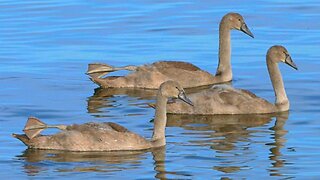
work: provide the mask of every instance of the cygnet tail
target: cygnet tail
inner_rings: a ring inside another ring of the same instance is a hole
[[[13,137],[18,139],[24,143],[25,145],[29,147],[30,143],[30,139],[24,134],[15,134],[13,133],[12,135]]]

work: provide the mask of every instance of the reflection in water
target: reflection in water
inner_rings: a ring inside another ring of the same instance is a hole
[[[154,169],[156,173],[155,177],[161,179],[165,179],[166,175],[165,166],[165,147],[161,147],[143,151],[124,151],[102,152],[72,152],[66,151],[44,150],[27,149],[22,155],[18,156],[19,160],[24,160],[24,168],[26,173],[30,176],[36,176],[49,170],[46,168],[45,164],[49,164],[52,162],[57,165],[51,167],[55,168],[54,171],[61,172],[96,172],[109,173],[131,169],[140,168],[142,161],[147,158],[147,153],[151,151],[153,156],[154,164]],[[58,164],[62,163],[60,167]]]
[[[210,115],[212,116],[204,115],[168,115],[168,121],[167,126],[178,126],[188,130],[192,130],[203,131],[203,135],[207,135],[208,138],[202,139],[196,143],[203,145],[209,145],[213,149],[220,151],[229,151],[235,149],[235,142],[243,140],[250,136],[250,131],[246,130],[251,127],[255,127],[263,125],[271,121],[271,118],[275,115],[269,114],[262,114],[260,115]]]
[[[271,146],[270,151],[271,153],[269,157],[272,162],[272,167],[274,168],[269,169],[271,177],[272,176],[279,176],[283,175],[279,173],[279,168],[283,167],[285,163],[285,159],[281,159],[282,154],[281,153],[281,148],[285,146],[284,144],[286,141],[287,140],[283,137],[287,134],[288,131],[284,129],[284,126],[288,118],[289,112],[285,112],[287,113],[282,113],[281,115],[277,116],[277,120],[275,121],[275,125],[269,129],[274,131],[274,133],[272,139],[274,139],[274,142],[272,143],[268,143],[267,145]]]
[[[167,173],[165,167],[166,154],[166,150],[165,146],[157,148],[151,150],[153,156],[154,164],[154,169],[156,172],[155,178],[160,179],[166,179],[166,175]]]
[[[100,88],[96,88],[98,89],[95,89],[94,95],[88,98],[87,103],[88,101],[87,109],[88,113],[97,113],[104,112],[100,109],[111,107],[113,107],[114,102],[111,98],[117,95],[126,95],[140,99],[154,99],[155,96],[157,92],[156,90],[144,90],[125,88],[118,89],[116,88],[110,88],[106,89]]]
[[[158,90],[146,89],[122,88],[96,88],[93,95],[90,98],[89,96],[87,101],[88,103],[87,107],[88,113],[102,113],[103,108],[113,107],[115,102],[112,98],[118,95],[124,95],[137,98],[139,100],[143,99],[146,100],[154,100],[156,96]],[[200,90],[209,88],[213,85],[207,85],[209,86],[205,86],[192,88],[185,89],[185,90],[187,94],[196,92]],[[230,84],[231,86],[231,81],[224,84]]]
[[[223,160],[218,165],[213,167],[216,170],[226,173],[232,173],[248,167],[244,164],[240,164],[239,166],[235,166],[235,162],[238,162],[242,160],[235,160],[240,153],[245,155],[247,150],[250,149],[250,142],[253,141],[249,138],[257,131],[249,129],[251,128],[265,125],[271,121],[273,117],[276,117],[275,126],[269,129],[274,131],[273,135],[274,142],[268,145],[272,146],[270,149],[271,152],[270,159],[274,168],[269,171],[277,171],[277,168],[283,167],[283,161],[279,158],[281,155],[280,150],[286,140],[282,137],[288,132],[282,129],[288,117],[288,112],[281,112],[283,113],[269,114],[243,115],[214,115],[210,116],[198,115],[168,115],[168,121],[167,126],[177,126],[189,130],[200,131],[199,134],[203,135],[207,138],[201,138],[198,140],[189,142],[202,146],[207,146],[216,151],[217,157]],[[245,143],[242,149],[240,147],[241,143]],[[279,174],[272,173],[272,175],[281,175]],[[241,149],[241,152],[237,151]]]

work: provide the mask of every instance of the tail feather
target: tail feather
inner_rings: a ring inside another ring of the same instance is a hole
[[[13,137],[18,139],[24,143],[25,145],[29,147],[30,145],[30,139],[24,134],[15,134],[13,133],[12,135]]]

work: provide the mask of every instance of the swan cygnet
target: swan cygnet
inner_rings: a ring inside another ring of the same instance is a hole
[[[231,46],[230,31],[233,29],[240,30],[253,38],[253,35],[247,26],[242,16],[237,13],[228,13],[221,20],[219,28],[219,63],[215,76],[206,71],[202,70],[198,67],[190,63],[177,61],[160,61],[150,64],[140,66],[136,66],[114,67],[106,64],[96,63],[89,64],[87,73],[92,81],[103,88],[133,88],[154,89],[158,89],[160,84],[168,80],[173,80],[178,82],[185,88],[190,88],[214,84],[231,81],[232,80],[231,57]],[[102,77],[109,73],[117,70],[127,70],[132,72],[125,76],[112,76]]]
[[[289,110],[289,101],[286,94],[281,74],[278,65],[279,62],[283,62],[297,70],[297,67],[286,49],[282,46],[275,45],[270,48],[269,49],[266,56],[266,61],[269,74],[275,94],[275,104],[270,103],[266,100],[261,98],[246,90],[240,89],[236,89],[228,85],[216,85],[211,88],[192,94],[188,94],[188,96],[195,105],[192,107],[184,106],[179,100],[173,103],[167,104],[167,112],[174,114],[256,114],[280,112]]]
[[[30,117],[28,120],[24,129],[25,134],[13,134],[14,137],[22,141],[28,148],[37,149],[54,150],[77,151],[104,151],[127,150],[140,150],[163,146],[166,144],[165,135],[165,128],[167,119],[166,114],[166,107],[168,98],[179,98],[192,106],[192,102],[185,96],[185,93],[181,85],[174,81],[168,81],[163,83],[158,91],[156,105],[153,136],[150,142],[143,137],[130,131],[124,127],[115,123],[110,122],[102,123],[87,123],[80,125],[75,124],[67,126],[65,125],[47,125],[36,118]],[[56,134],[50,135],[40,135],[40,132],[46,128],[51,128],[58,128],[63,131]]]

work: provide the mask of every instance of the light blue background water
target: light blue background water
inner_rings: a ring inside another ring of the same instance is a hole
[[[320,151],[320,106],[319,75],[320,23],[320,4],[317,0],[302,1],[182,1],[70,1],[55,0],[45,1],[13,1],[1,0],[0,5],[0,146],[0,176],[4,178],[48,178],[103,178],[152,179],[156,177],[168,178],[195,179],[228,177],[237,179],[246,177],[253,178],[315,178],[319,177]],[[97,86],[91,82],[85,74],[88,63],[100,61],[117,66],[131,64],[137,65],[160,60],[182,60],[190,62],[214,74],[217,64],[218,36],[218,24],[222,16],[231,11],[241,13],[255,36],[255,40],[237,31],[232,31],[232,61],[234,76],[233,86],[247,89],[273,102],[274,96],[265,63],[265,55],[268,48],[276,43],[286,46],[300,70],[295,71],[285,65],[280,65],[291,107],[288,119],[277,121],[273,116],[262,120],[256,117],[243,120],[241,117],[217,117],[210,119],[199,117],[179,117],[170,121],[167,128],[167,148],[153,154],[149,151],[137,155],[91,154],[79,154],[51,152],[24,152],[26,148],[22,143],[12,138],[10,133],[21,133],[28,116],[35,116],[50,124],[62,124],[82,123],[90,121],[110,121],[118,123],[146,137],[150,137],[152,132],[153,109],[147,108],[146,103],[154,102],[152,98],[140,98],[141,94],[94,95],[94,90]]]

